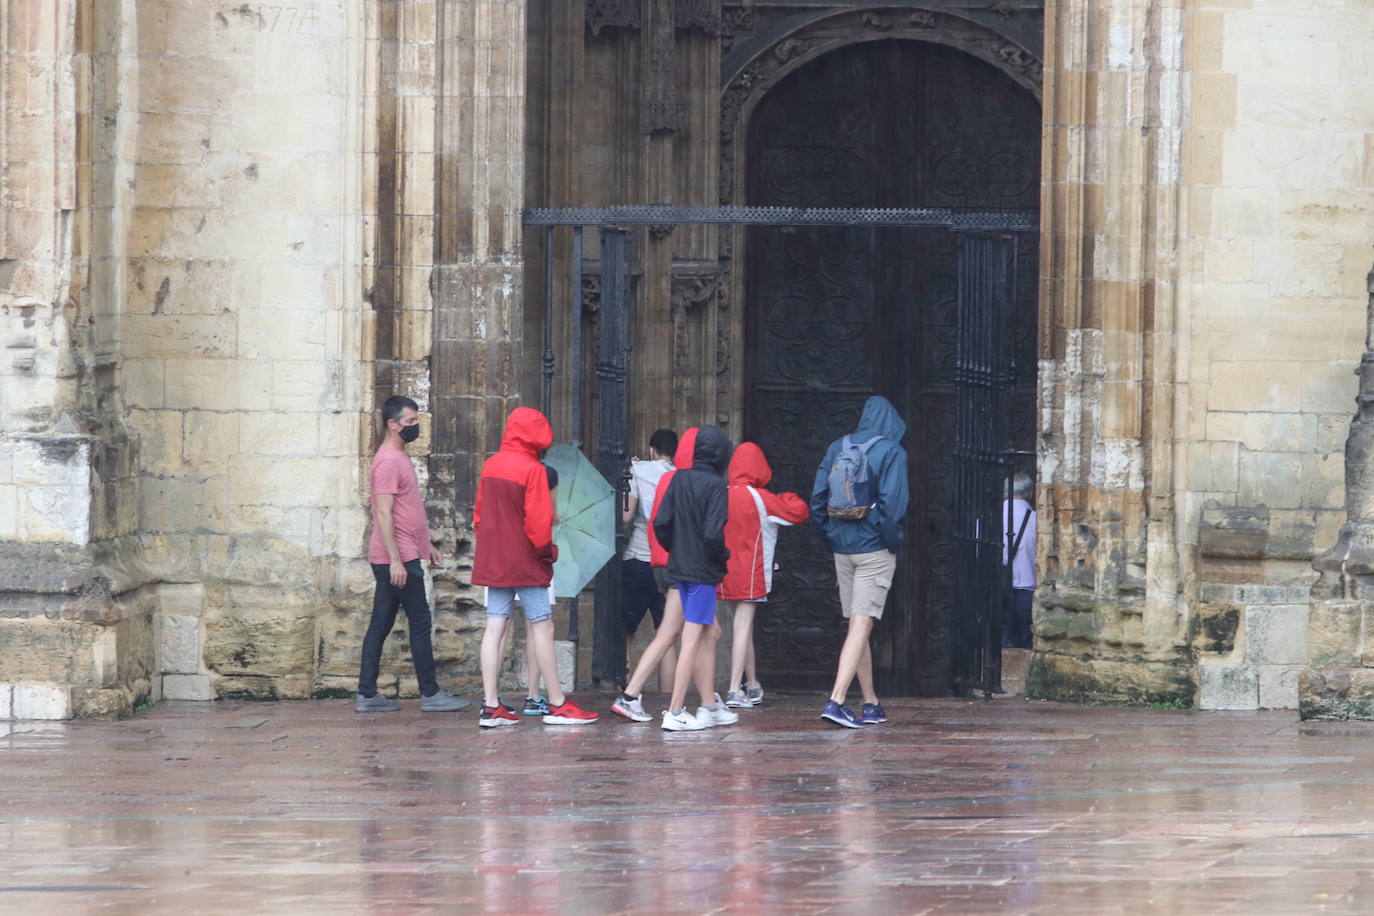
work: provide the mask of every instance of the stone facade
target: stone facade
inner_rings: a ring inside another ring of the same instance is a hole
[[[1343,4],[1070,2],[1053,5],[1047,39],[1056,68],[1047,96],[1046,257],[1042,267],[1042,563],[1048,581],[1041,591],[1034,687],[1044,696],[1197,702],[1205,708],[1295,707],[1298,674],[1308,663],[1308,597],[1314,557],[1334,542],[1345,517],[1342,461],[1364,325],[1363,278],[1371,260],[1370,177],[1362,125],[1371,114],[1363,50],[1374,26],[1368,11]]]
[[[441,677],[460,689],[476,680],[477,596],[469,584],[473,479],[512,405],[537,402],[542,373],[543,303],[544,234],[521,231],[522,206],[744,203],[741,157],[751,110],[779,78],[831,50],[877,40],[939,40],[991,62],[1041,99],[1044,113],[1038,423],[1042,577],[1028,691],[1053,698],[1199,704],[1209,708],[1296,707],[1314,715],[1371,715],[1374,693],[1363,631],[1363,425],[1351,428],[1374,234],[1372,10],[1340,0],[1018,0],[886,5],[686,0],[0,0],[0,316],[0,718],[123,715],[147,700],[330,695],[351,691],[373,580],[365,562],[366,472],[378,400],[401,391],[421,402],[424,435],[411,451],[428,489],[434,535],[449,559],[433,580]],[[663,421],[744,423],[742,233],[701,226],[636,230],[630,436],[635,443]],[[559,238],[554,340],[564,361],[578,321],[590,367],[598,290],[594,241],[587,245],[583,290],[569,290]],[[592,401],[561,371],[555,379],[553,421],[572,438],[573,400]],[[414,693],[403,635],[387,651],[383,688]],[[998,32],[1041,23],[1043,57]]]
[[[522,4],[502,2],[229,2],[225,0],[8,0],[0,4],[4,208],[0,212],[0,303],[6,326],[0,430],[0,637],[7,716],[120,715],[154,698],[300,697],[352,690],[373,583],[363,556],[367,523],[365,473],[374,439],[373,400],[399,389],[421,401],[426,434],[413,450],[451,561],[436,582],[441,675],[460,684],[475,674],[472,602],[462,586],[466,516],[474,464],[489,448],[514,393],[511,353],[518,350],[524,34]],[[390,647],[383,687],[414,693],[403,636]],[[432,215],[438,206],[451,215],[440,232]]]

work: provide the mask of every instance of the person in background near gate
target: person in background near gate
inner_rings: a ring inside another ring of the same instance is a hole
[[[1008,543],[1011,549],[1012,589],[1012,615],[1003,638],[1003,648],[1028,649],[1032,647],[1032,612],[1033,596],[1036,583],[1035,568],[1037,529],[1036,513],[1029,501],[1033,494],[1034,484],[1026,473],[1016,473],[1013,478],[1010,505],[1012,528],[1006,533],[1003,550],[1003,564],[1007,563]],[[1005,525],[1008,517],[1008,502],[1004,499],[1001,516]]]
[[[900,444],[907,427],[888,399],[877,395],[868,399],[855,432],[831,443],[818,470],[810,502],[812,520],[822,529],[833,551],[842,612],[849,626],[839,657],[836,681],[821,717],[840,726],[856,728],[888,721],[874,690],[870,635],[875,621],[881,618],[893,578],[909,499],[906,452]],[[856,716],[845,701],[856,673],[863,696],[862,716]]]
[[[727,707],[746,708],[762,702],[763,690],[758,680],[752,638],[754,614],[758,603],[765,602],[771,589],[774,566],[774,551],[779,526],[798,524],[806,521],[809,512],[806,500],[794,493],[773,493],[765,488],[773,476],[762,449],[752,442],[743,442],[735,450],[730,462],[727,477],[728,518],[725,531],[726,544],[730,556],[725,576],[719,588],[719,599],[733,603],[733,632],[731,669],[726,700]]]
[[[717,586],[724,577],[730,554],[724,543],[728,501],[724,476],[731,452],[731,441],[718,426],[702,426],[696,434],[691,466],[678,470],[666,487],[652,521],[657,539],[668,552],[667,575],[680,594],[684,621],[682,642],[669,708],[663,712],[662,729],[673,731],[697,730],[712,726],[733,724],[738,718],[713,691],[715,647],[721,630],[715,620]],[[697,681],[702,700],[695,717],[684,707],[689,684],[695,672],[704,676]]]
[[[656,632],[662,627],[667,583],[664,567],[651,566],[652,552],[648,533],[649,519],[660,479],[673,470],[672,456],[679,444],[676,433],[668,429],[657,429],[649,439],[649,460],[632,459],[630,492],[621,522],[630,526],[628,544],[622,558],[623,606],[626,635],[626,656],[629,660],[635,634],[646,612],[651,615]],[[670,646],[658,666],[660,690],[671,690],[676,662],[676,649]]]
[[[372,528],[368,556],[376,581],[371,619],[363,641],[358,693],[354,704],[357,712],[395,711],[400,705],[376,691],[383,645],[395,622],[398,607],[403,607],[408,620],[411,655],[422,696],[420,703],[421,711],[459,711],[472,703],[452,695],[438,688],[431,639],[431,615],[426,596],[422,559],[438,566],[442,555],[430,542],[426,513],[419,492],[417,476],[405,449],[420,433],[417,403],[405,396],[392,396],[384,402],[381,413],[386,434],[370,465]]]
[[[599,717],[582,709],[564,694],[558,681],[549,592],[557,549],[552,540],[553,506],[546,467],[538,460],[552,443],[552,428],[543,413],[528,407],[517,407],[508,418],[499,451],[484,463],[478,485],[473,517],[476,542],[471,582],[487,587],[487,623],[480,651],[484,698],[478,725],[488,727],[517,724],[521,716],[500,701],[498,683],[503,639],[517,595],[526,617],[538,672],[544,674],[550,709],[543,719],[546,724],[588,724]],[[532,683],[537,682],[537,672],[529,672]]]
[[[613,702],[612,711],[635,722],[650,722],[653,718],[642,707],[642,692],[655,669],[666,655],[672,651],[683,629],[683,609],[679,592],[670,582],[665,599],[662,625],[656,628],[655,636],[635,667],[621,696]],[[666,472],[659,478],[647,528],[651,557],[650,563],[656,575],[665,575],[670,555],[658,539],[653,526],[653,521],[676,474],[692,466],[698,428],[694,427],[686,430],[679,441],[673,459],[674,469]],[[698,670],[696,682],[700,690],[713,690],[708,679],[704,683]],[[673,682],[661,683],[659,688],[671,692]]]

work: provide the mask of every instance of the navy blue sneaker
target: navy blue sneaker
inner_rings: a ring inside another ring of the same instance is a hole
[[[885,711],[881,704],[871,704],[865,703],[862,707],[862,720],[863,725],[882,724],[888,721]]]
[[[537,698],[527,696],[525,700],[524,707],[522,713],[525,716],[544,716],[550,714],[550,707],[547,700],[543,695]]]
[[[865,724],[856,718],[851,708],[846,705],[829,700],[822,714],[821,718],[843,727],[852,728],[863,728]]]

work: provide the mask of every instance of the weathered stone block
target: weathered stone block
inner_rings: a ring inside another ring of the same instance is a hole
[[[198,673],[200,668],[200,622],[198,617],[162,614],[157,617],[156,671],[161,673],[188,674]]]
[[[1297,709],[1299,704],[1299,681],[1302,667],[1295,665],[1259,665],[1258,670],[1258,703],[1260,709]]]
[[[93,646],[103,629],[96,625],[37,619],[0,619],[0,646],[6,647],[0,654],[0,680],[10,683],[71,684],[96,685],[100,681],[95,666]]]
[[[166,674],[161,676],[162,685],[161,690],[163,699],[168,700],[195,701],[207,701],[213,699],[209,675]]]
[[[205,590],[203,584],[181,584],[163,583],[156,586],[161,614],[199,617],[204,609]]]
[[[207,618],[205,626],[204,663],[211,671],[223,675],[313,675],[315,650],[315,621],[313,617],[299,616],[290,617],[276,616],[251,617],[215,616]]]
[[[222,699],[280,700],[293,699],[306,699],[311,696],[313,689],[313,680],[308,676],[292,676],[274,677],[252,676],[229,676],[220,678],[214,682],[215,694]]]
[[[1347,600],[1312,601],[1309,607],[1308,646],[1310,663],[1317,667],[1336,665],[1361,665],[1361,644],[1362,622],[1365,612],[1363,602]]]
[[[1351,718],[1374,719],[1374,669],[1338,666],[1303,668],[1299,684],[1299,710],[1302,718],[1344,719]]]
[[[12,717],[21,720],[59,720],[71,718],[71,706],[69,690],[65,686],[43,685],[28,685],[18,684],[13,686],[12,701]]]
[[[12,719],[12,699],[13,689],[12,685],[5,684],[0,686],[0,720]]]
[[[105,720],[127,717],[133,713],[135,705],[135,692],[131,687],[103,687],[102,688],[76,687],[70,689],[71,705],[71,717],[79,719],[98,719]]]
[[[1036,650],[1032,658],[1027,690],[1029,697],[1075,702],[1112,702],[1136,704],[1163,703],[1193,705],[1197,688],[1192,676],[1192,665],[1187,658],[1143,659],[1138,657],[1122,658],[1098,658]]]
[[[1306,664],[1308,651],[1308,605],[1293,605],[1250,606],[1245,609],[1244,622],[1246,637],[1246,661],[1251,664]]]
[[[564,692],[572,692],[574,688],[575,672],[575,645],[569,640],[554,640],[554,646],[560,686]],[[515,668],[519,686],[528,685],[534,690],[536,685],[529,685],[525,653],[522,648],[517,654]]]
[[[1252,710],[1259,708],[1259,683],[1258,674],[1254,666],[1222,666],[1204,665],[1199,667],[1199,689],[1198,704],[1200,708],[1210,710]]]

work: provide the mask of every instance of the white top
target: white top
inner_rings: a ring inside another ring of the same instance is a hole
[[[1010,531],[1006,533],[1002,554],[1004,564],[1008,549],[1015,541],[1024,519],[1025,527],[1020,544],[1012,561],[1012,588],[1025,589],[1034,589],[1036,585],[1035,565],[1036,553],[1037,523],[1036,513],[1026,500],[1016,497],[1012,501],[1012,523]],[[1007,501],[1002,502],[1001,517],[1004,521],[1007,516]]]
[[[633,520],[628,542],[623,558],[649,562],[651,558],[647,529],[649,514],[652,510],[658,483],[664,473],[673,469],[672,463],[665,459],[632,462],[631,486],[639,504]]]

